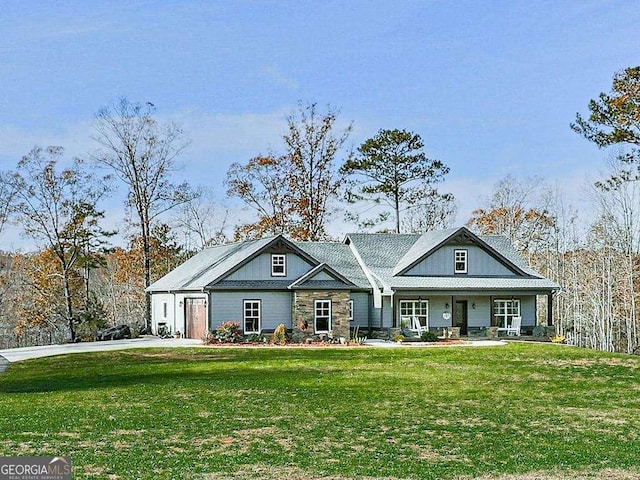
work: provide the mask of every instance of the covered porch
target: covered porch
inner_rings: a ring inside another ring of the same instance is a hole
[[[532,336],[541,329],[533,330],[538,326],[553,326],[553,292],[495,291],[482,293],[474,292],[449,292],[401,291],[395,293],[391,301],[392,311],[390,328],[396,331],[405,330],[419,336],[423,331],[430,331],[440,335],[489,338],[501,336]]]

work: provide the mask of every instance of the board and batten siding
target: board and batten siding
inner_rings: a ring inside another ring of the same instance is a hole
[[[178,330],[180,329],[176,327],[175,294],[167,293],[165,294],[153,294],[151,305],[152,327],[153,331],[157,333],[158,325],[164,323],[171,332]]]
[[[516,276],[516,274],[489,254],[482,248],[474,245],[466,246],[451,246],[447,245],[440,248],[406,272],[405,275],[410,276],[450,276],[454,275],[454,254],[455,250],[467,250],[467,271],[466,275],[473,276]]]
[[[261,300],[261,313],[262,331],[272,332],[282,322],[288,330],[292,327],[291,320],[292,294],[288,291],[240,291],[238,292],[212,292],[210,296],[211,327],[214,331],[220,324],[229,321],[239,322],[243,330],[243,316],[244,300]]]
[[[294,253],[286,253],[286,276],[271,276],[271,253],[262,253],[226,277],[225,280],[239,281],[256,280],[289,280],[293,281],[299,278],[314,267],[305,260]]]
[[[365,292],[351,292],[350,298],[353,302],[353,319],[351,323],[351,327],[368,327],[369,323],[369,294]]]

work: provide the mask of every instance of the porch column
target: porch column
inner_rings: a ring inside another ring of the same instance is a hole
[[[549,292],[547,295],[547,325],[549,326],[553,326],[553,292]]]

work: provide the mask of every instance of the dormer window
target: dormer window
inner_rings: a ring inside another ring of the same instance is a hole
[[[271,254],[271,276],[286,276],[286,254]]]
[[[467,274],[467,250],[454,250],[454,273],[459,274]]]

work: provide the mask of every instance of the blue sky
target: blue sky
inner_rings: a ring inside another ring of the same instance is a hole
[[[423,136],[427,154],[446,163],[452,170],[442,190],[454,192],[460,203],[459,224],[465,223],[471,209],[479,206],[497,180],[510,173],[520,177],[539,175],[574,192],[587,176],[596,176],[608,156],[568,129],[577,112],[587,113],[588,100],[609,89],[614,72],[640,63],[640,3],[636,1],[315,1],[206,2],[202,1],[55,1],[47,2],[6,0],[0,11],[0,169],[13,168],[18,159],[35,145],[63,145],[70,155],[81,155],[92,147],[90,122],[98,109],[119,97],[156,104],[158,118],[182,123],[193,143],[181,159],[185,166],[175,179],[216,188],[224,198],[222,180],[229,165],[279,146],[285,114],[292,112],[299,99],[339,107],[343,124],[354,121],[353,147],[383,128],[405,128]]]

